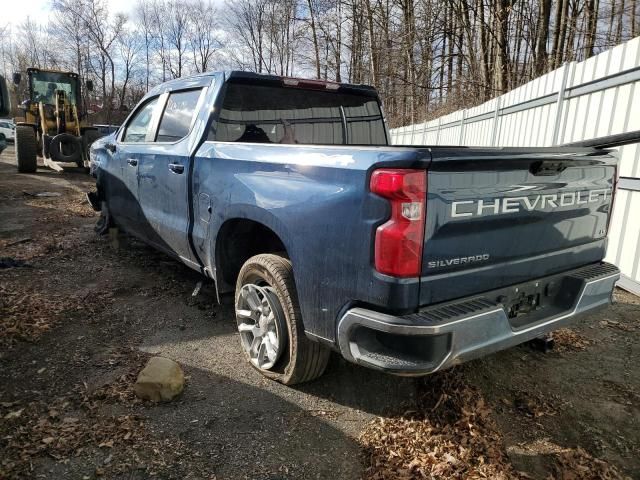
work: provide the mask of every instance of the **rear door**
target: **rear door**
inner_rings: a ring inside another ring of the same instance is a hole
[[[145,238],[160,248],[190,263],[194,263],[188,237],[189,225],[189,200],[191,194],[189,188],[189,171],[192,159],[193,142],[189,141],[189,134],[195,122],[204,100],[207,88],[202,86],[180,90],[173,90],[165,93],[163,102],[164,106],[153,142],[146,145],[138,166],[140,202],[146,222]]]
[[[581,151],[568,151],[564,149],[504,149],[496,150],[434,148],[428,174],[428,196],[420,294],[421,305],[461,297],[533,279],[599,261],[604,257],[609,216],[611,207],[617,159],[608,152],[585,149]]]

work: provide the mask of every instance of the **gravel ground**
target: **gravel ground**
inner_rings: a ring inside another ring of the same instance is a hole
[[[97,238],[92,229],[96,217],[83,203],[82,193],[91,188],[91,179],[77,168],[58,174],[42,168],[34,175],[17,175],[11,147],[0,158],[0,255],[28,264],[0,270],[0,451],[0,478],[171,478],[264,479],[309,478],[354,479],[369,475],[371,466],[362,452],[360,436],[378,417],[393,418],[417,407],[417,393],[424,390],[424,380],[392,377],[351,365],[334,355],[325,376],[312,383],[291,389],[265,379],[245,363],[234,329],[233,307],[229,298],[217,305],[212,285],[206,283],[197,297],[190,295],[201,277],[195,272],[135,240],[122,240],[117,250],[107,238]],[[576,327],[558,336],[559,347],[547,355],[522,346],[470,363],[457,370],[461,379],[484,396],[512,466],[536,479],[554,475],[554,451],[580,448],[618,468],[625,475],[640,478],[639,405],[640,299],[618,290],[614,308],[581,320]],[[135,400],[130,384],[146,358],[154,353],[180,361],[188,378],[184,394],[170,404],[154,405]],[[38,192],[52,192],[60,196],[33,197]]]

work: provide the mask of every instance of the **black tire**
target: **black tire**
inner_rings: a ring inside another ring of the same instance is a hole
[[[83,155],[85,160],[89,161],[89,153],[91,144],[96,140],[103,136],[98,130],[92,129],[88,129],[84,131],[82,138]]]
[[[82,139],[82,159],[77,162],[78,167],[85,168],[85,173],[90,173],[90,168],[85,166],[85,161],[88,166],[90,158],[90,148],[93,142],[103,136],[101,133],[94,129],[88,129],[83,132]]]
[[[18,172],[23,173],[35,173],[37,169],[37,141],[35,132],[33,128],[29,126],[20,125],[16,127],[15,134],[15,149]]]
[[[261,254],[248,259],[240,270],[236,285],[235,305],[237,305],[242,287],[249,284],[267,285],[273,288],[280,303],[286,322],[288,336],[286,348],[277,362],[271,369],[267,370],[259,368],[252,364],[263,375],[286,385],[291,385],[311,381],[322,375],[327,365],[330,355],[330,350],[325,346],[310,340],[305,336],[293,275],[292,265],[290,260],[274,254]],[[249,354],[245,351],[249,360]]]
[[[51,160],[59,162],[75,163],[82,162],[82,148],[80,138],[67,133],[62,133],[55,136],[50,142],[49,149]],[[69,154],[69,148],[71,151]]]

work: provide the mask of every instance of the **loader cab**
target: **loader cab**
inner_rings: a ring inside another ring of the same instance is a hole
[[[56,105],[56,92],[63,92],[67,102],[72,105],[78,106],[81,105],[81,96],[80,81],[77,73],[68,72],[41,70],[36,68],[27,68],[29,100],[33,102],[41,102],[48,105]]]

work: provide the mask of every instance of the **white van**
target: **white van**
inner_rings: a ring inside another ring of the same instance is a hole
[[[0,119],[0,133],[4,134],[7,141],[13,142],[15,138],[15,125],[13,120],[5,119]]]

